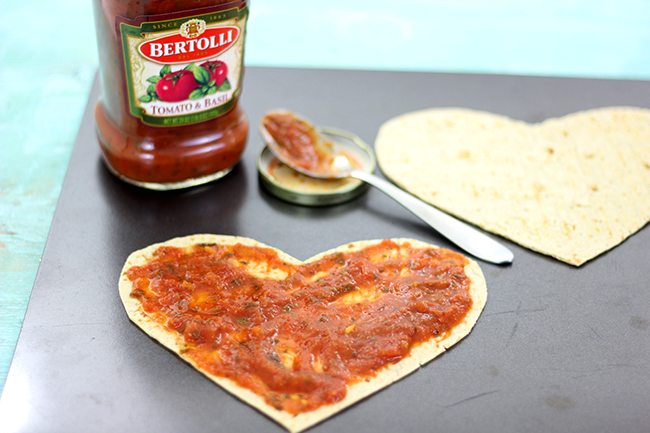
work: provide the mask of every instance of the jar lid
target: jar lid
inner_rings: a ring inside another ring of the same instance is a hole
[[[264,146],[258,155],[257,164],[258,173],[262,184],[270,193],[279,198],[292,203],[307,206],[322,206],[338,204],[353,199],[367,190],[367,183],[351,178],[347,179],[325,180],[312,178],[295,171],[278,160],[267,146]],[[337,150],[345,153],[358,169],[371,173],[375,170],[376,164],[374,154],[368,145],[359,137],[348,132],[329,128],[318,128],[318,132],[327,140],[333,142]]]

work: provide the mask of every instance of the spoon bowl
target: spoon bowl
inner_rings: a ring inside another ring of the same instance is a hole
[[[319,130],[310,121],[287,110],[274,110],[265,114],[260,123],[260,132],[266,144],[278,159],[283,163],[296,171],[311,177],[321,179],[342,179],[350,177],[350,173],[354,168],[349,159],[342,153],[340,153],[335,141],[325,140]],[[303,125],[309,125],[311,128],[309,132],[317,140],[313,145],[324,153],[328,153],[332,160],[326,169],[318,170],[309,168],[297,163],[286,150],[286,148],[280,145],[265,124],[265,120],[270,116],[291,116]],[[340,131],[342,135],[352,135],[351,133],[344,131]],[[369,150],[374,160],[374,153],[370,148]]]
[[[285,201],[304,206],[328,206],[346,202],[358,197],[369,189],[370,185],[365,182],[349,177],[341,179],[321,179],[306,175],[294,170],[280,161],[268,146],[264,146],[258,155],[257,166],[261,182],[265,189],[273,195]],[[356,168],[368,172],[374,172],[376,165],[370,146],[359,137],[333,128],[319,127],[318,131],[324,139],[335,143],[336,147],[349,156],[354,162]]]

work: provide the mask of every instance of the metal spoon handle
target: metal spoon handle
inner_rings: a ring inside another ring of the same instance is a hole
[[[513,253],[507,248],[478,230],[437,209],[386,181],[372,174],[358,170],[353,170],[349,175],[354,178],[361,180],[377,188],[400,204],[459,247],[478,258],[495,264],[509,263],[513,262]]]

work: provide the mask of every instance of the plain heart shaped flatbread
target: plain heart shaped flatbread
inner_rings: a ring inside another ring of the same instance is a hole
[[[578,266],[619,244],[650,221],[650,110],[631,108],[605,108],[576,113],[537,124],[531,124],[484,112],[461,109],[433,109],[414,112],[391,119],[381,127],[376,142],[378,161],[383,172],[397,184],[433,205],[450,213],[538,252]]]
[[[177,238],[133,252],[124,264],[119,283],[119,293],[130,319],[146,332],[222,387],[294,432],[305,429],[409,374],[444,351],[469,333],[485,304],[487,291],[482,272],[476,263],[455,252],[411,239],[364,241],[344,245],[302,262],[282,252],[247,238],[204,234]]]

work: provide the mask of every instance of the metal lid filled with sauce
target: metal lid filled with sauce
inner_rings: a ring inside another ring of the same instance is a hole
[[[269,192],[279,198],[292,203],[308,206],[321,206],[338,204],[355,198],[367,190],[367,184],[353,178],[325,180],[313,178],[300,173],[285,165],[265,146],[261,151],[258,157],[257,166],[261,182]],[[333,144],[338,152],[343,153],[356,168],[370,173],[374,171],[376,164],[374,155],[367,144],[357,136],[348,132],[330,128],[319,128],[318,132],[325,139]]]

